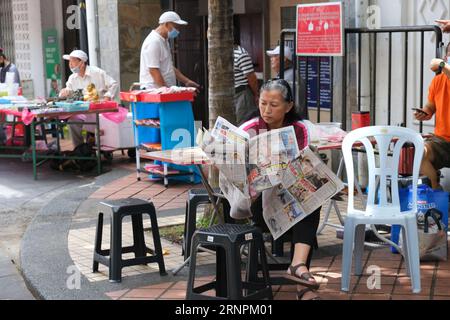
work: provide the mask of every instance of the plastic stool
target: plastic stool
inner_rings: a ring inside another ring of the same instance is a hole
[[[124,267],[139,265],[146,265],[150,263],[158,263],[161,276],[167,275],[165,267],[158,226],[155,208],[153,204],[139,199],[127,199],[123,200],[101,202],[101,206],[111,211],[111,223],[110,250],[101,250],[103,230],[103,212],[99,213],[96,235],[93,268],[93,273],[98,272],[99,263],[109,267],[109,278],[110,282],[117,283],[121,282],[121,272]],[[131,215],[132,221],[134,245],[130,247],[122,247],[122,226],[123,218]],[[145,243],[143,223],[143,215],[146,214],[150,216],[155,251],[148,248]],[[121,255],[125,253],[135,253],[135,259],[123,260]],[[146,256],[150,254],[153,256]]]
[[[225,224],[197,231],[194,235],[192,242],[192,250],[187,295],[187,300],[238,300],[273,299],[273,294],[269,276],[262,233],[258,228],[246,225],[241,225]],[[216,252],[217,280],[197,288],[194,287],[196,268],[197,255],[200,246],[216,247]],[[263,278],[262,281],[252,282],[242,281],[241,270],[241,246],[250,244],[258,253],[261,261]],[[202,294],[212,290],[216,290],[216,296],[208,296]],[[244,291],[247,292],[251,290],[251,294],[245,296]]]
[[[197,211],[199,206],[203,204],[210,204],[210,199],[208,194],[205,189],[193,189],[188,191],[188,199],[186,205],[185,225],[185,229],[183,241],[183,254],[186,261],[189,258],[191,253],[191,246],[192,238],[196,230],[197,222]],[[225,217],[225,222],[232,222],[229,216],[230,212],[230,205],[226,199],[222,199],[223,206]],[[219,194],[221,193],[221,189],[213,189],[214,193]]]

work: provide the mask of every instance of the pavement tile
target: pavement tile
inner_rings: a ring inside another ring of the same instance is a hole
[[[297,292],[297,286],[295,285],[287,285],[283,286],[280,286],[279,290],[277,291],[282,292]]]
[[[438,269],[441,270],[450,270],[450,264],[439,264]]]
[[[379,266],[383,268],[396,268],[400,267],[401,260],[381,260],[369,259],[369,260],[366,265],[367,266]]]
[[[381,279],[381,285],[393,285],[395,282],[396,284],[397,277],[395,276],[382,276]],[[360,279],[360,284],[367,284],[367,281],[373,279],[369,276],[362,276]]]
[[[329,300],[333,301],[340,300],[350,300],[351,296],[350,295],[346,293],[336,292],[320,292],[319,290],[318,294],[321,298],[323,300]]]
[[[435,296],[437,295],[433,296],[432,300],[443,300],[450,301],[450,296]]]
[[[435,285],[438,286],[446,286],[450,288],[450,278],[446,278],[438,277],[437,276]]]
[[[141,289],[167,289],[171,287],[174,283],[175,282],[165,282],[167,283],[154,284],[142,287]]]
[[[373,300],[389,300],[390,298],[390,294],[373,294],[375,293],[366,294],[356,293],[351,296],[351,300],[362,300],[366,301]]]
[[[162,299],[186,299],[186,290],[175,290],[169,289],[159,298]]]
[[[411,294],[411,295],[415,293],[413,293],[411,285],[410,284],[408,285],[397,285],[395,286],[393,294],[404,294],[408,295]],[[421,295],[429,295],[430,293],[431,285],[421,284]]]
[[[123,296],[131,290],[125,289],[127,290],[123,290],[112,292],[106,293],[107,296],[114,300],[116,300]]]
[[[426,295],[407,295],[395,294],[391,296],[392,300],[404,300],[402,301],[411,300],[430,300],[430,297]]]
[[[448,286],[438,286],[434,288],[434,295],[444,296],[448,296],[450,300],[450,287]]]
[[[440,278],[450,279],[450,270],[439,269],[437,272],[437,277]]]
[[[274,297],[275,300],[288,301],[297,300],[296,292],[279,292],[275,294]]]
[[[166,289],[133,289],[124,295],[123,298],[157,298],[163,294],[165,290]]]
[[[366,282],[362,283],[359,283],[356,288],[353,292],[355,293],[374,294],[391,294],[393,290],[393,284],[388,285],[386,284],[380,286],[380,289],[376,288],[373,289],[369,288]]]

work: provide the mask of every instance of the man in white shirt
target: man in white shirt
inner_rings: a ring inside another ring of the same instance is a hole
[[[295,93],[294,82],[294,67],[293,63],[294,55],[293,50],[289,47],[285,46],[284,51],[284,78],[289,84],[293,93]],[[308,118],[307,114],[306,103],[306,84],[302,77],[298,73],[296,80],[299,85],[299,95],[296,99],[297,112],[305,118]],[[270,59],[271,63],[271,67],[277,78],[279,79],[281,74],[280,51],[281,49],[279,45],[274,49],[266,52]]]
[[[293,83],[294,75],[293,62],[292,64],[293,54],[291,48],[285,46],[284,51],[284,78],[289,84],[291,88],[292,92],[294,92]],[[277,78],[279,78],[281,73],[280,68],[281,64],[280,63],[280,46],[277,46],[274,50],[267,51],[267,55],[270,57],[272,70],[275,72]]]
[[[87,64],[88,58],[87,54],[80,50],[75,50],[69,55],[63,55],[64,60],[68,60],[70,68],[73,74],[69,78],[65,88],[61,90],[60,97],[65,98],[79,90],[83,90],[83,96],[87,94],[87,87],[93,83],[101,101],[109,101],[115,98],[118,87],[118,83],[104,71],[101,69]],[[70,133],[74,147],[76,147],[83,144],[84,140],[82,135],[83,125],[70,125],[69,127]],[[92,122],[96,121],[96,114],[91,114],[89,115],[78,115],[70,118],[71,121]],[[87,132],[91,134],[95,132],[95,125],[86,125],[85,128]]]
[[[159,20],[159,27],[151,32],[145,40],[143,44],[141,52],[140,73],[140,83],[142,88],[149,89],[176,86],[177,80],[189,87],[201,88],[198,84],[191,80],[181,73],[178,69],[174,67],[170,48],[169,39],[175,39],[180,33],[178,30],[180,26],[189,24],[182,20],[178,14],[172,11],[163,14]]]

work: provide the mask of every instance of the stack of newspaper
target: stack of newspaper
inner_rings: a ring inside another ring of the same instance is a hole
[[[263,197],[271,201],[265,201],[263,216],[275,240],[280,237],[293,226],[316,210],[344,188],[342,181],[308,148],[299,150],[294,128],[290,127],[260,133],[253,138],[246,132],[236,127],[223,118],[219,118],[211,132],[204,130],[197,141],[202,150],[217,167],[232,187],[238,190],[243,199],[255,199],[263,192]],[[240,201],[233,197],[227,197],[232,207],[239,204],[233,202]],[[224,191],[225,197],[229,193]]]

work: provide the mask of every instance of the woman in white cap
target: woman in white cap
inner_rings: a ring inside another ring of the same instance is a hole
[[[69,97],[70,95],[79,90],[83,90],[83,96],[87,94],[87,87],[93,84],[99,96],[100,100],[107,101],[113,100],[116,95],[118,87],[118,83],[102,69],[87,64],[88,56],[84,51],[76,50],[69,55],[64,55],[63,58],[68,61],[72,74],[67,81],[66,88],[62,89],[59,96],[63,98]],[[70,125],[69,127],[70,133],[74,147],[81,145],[84,141],[82,134],[83,125]],[[89,115],[78,115],[70,118],[71,121],[92,122],[96,122],[96,117],[94,113]],[[86,125],[85,128],[91,138],[94,134],[95,130],[95,125]],[[89,139],[88,142],[92,143]]]
[[[186,21],[182,20],[178,14],[172,11],[169,11],[160,16],[159,23],[159,27],[148,35],[143,44],[141,52],[140,73],[140,83],[142,88],[149,89],[176,86],[177,80],[189,87],[199,88],[199,85],[182,74],[178,69],[174,67],[170,48],[169,39],[175,39],[180,34],[179,30],[180,26],[189,24]]]

